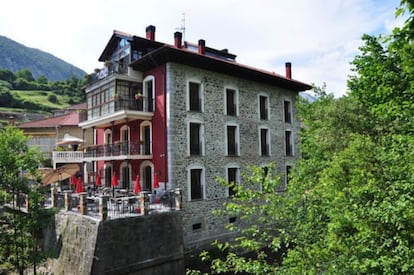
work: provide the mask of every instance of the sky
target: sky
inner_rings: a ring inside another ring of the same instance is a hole
[[[184,40],[196,43],[200,39],[204,39],[207,46],[219,49],[227,48],[229,52],[237,55],[236,62],[285,75],[285,62],[292,62],[292,78],[303,82],[321,87],[325,84],[326,90],[338,97],[345,94],[347,90],[346,83],[351,67],[350,63],[358,52],[358,47],[362,45],[361,37],[364,33],[374,35],[391,33],[392,28],[402,25],[403,19],[395,19],[395,11],[399,4],[399,0],[223,0],[152,0],[148,1],[136,0],[5,0],[0,5],[0,34],[27,46],[45,51],[90,73],[96,68],[104,67],[98,59],[114,30],[121,31],[135,35],[145,37],[145,28],[149,25],[156,26],[155,40],[173,45],[173,33],[185,26]]]

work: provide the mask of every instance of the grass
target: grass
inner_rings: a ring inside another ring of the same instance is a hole
[[[15,90],[10,91],[10,92],[14,98],[19,99],[23,101],[26,100],[35,103],[39,105],[45,106],[52,109],[60,109],[69,106],[68,102],[69,98],[66,96],[57,95],[54,92],[50,91],[34,90],[36,91],[16,90]],[[48,100],[48,95],[56,95],[57,99],[57,103],[53,103]]]

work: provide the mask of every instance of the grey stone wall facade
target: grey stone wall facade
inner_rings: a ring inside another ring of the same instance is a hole
[[[226,178],[226,168],[231,167],[239,168],[241,174],[249,165],[266,166],[273,161],[283,178],[287,165],[293,166],[298,156],[298,133],[300,125],[295,118],[295,104],[298,93],[277,87],[248,80],[232,77],[226,75],[173,63],[168,63],[167,68],[168,135],[169,179],[172,186],[182,188],[184,200],[183,209],[184,243],[187,251],[209,242],[217,237],[227,236],[224,227],[229,217],[219,219],[212,214],[212,210],[221,207],[228,198],[228,191],[216,182],[216,177]],[[203,156],[190,156],[188,150],[190,121],[202,124]],[[205,194],[202,200],[190,200],[189,193],[190,183],[189,172],[191,168],[200,168],[203,172]],[[202,108],[201,112],[188,111],[188,98],[189,82],[199,83],[201,88]],[[227,156],[226,125],[236,125],[239,133],[239,156]],[[230,116],[226,114],[225,95],[226,87],[235,90],[238,95],[238,116]],[[270,156],[261,156],[259,145],[259,133],[261,128],[268,129],[270,136]],[[269,104],[269,120],[259,120],[259,95],[267,96]],[[289,131],[293,134],[294,152],[292,156],[285,156],[285,131]],[[291,103],[293,118],[291,123],[284,123],[284,100]]]

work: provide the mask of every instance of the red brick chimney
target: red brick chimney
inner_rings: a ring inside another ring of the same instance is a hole
[[[152,25],[148,25],[150,26],[146,27],[146,38],[150,40],[155,40],[155,33],[156,27]]]
[[[204,55],[205,53],[205,40],[201,39],[198,42],[198,53]]]
[[[291,66],[292,66],[291,62],[286,62],[285,64],[286,78],[291,79],[292,79],[292,73]]]
[[[181,50],[182,46],[182,33],[180,32],[175,32],[174,35],[174,44],[176,48],[180,48]]]

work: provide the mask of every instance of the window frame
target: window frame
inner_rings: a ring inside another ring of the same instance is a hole
[[[239,116],[239,94],[238,89],[237,89],[233,87],[225,87],[224,92],[224,114],[230,116]],[[228,91],[233,91],[233,101],[234,113],[229,113],[228,96]]]
[[[264,93],[259,93],[257,99],[258,97],[258,119],[262,121],[266,121],[270,120],[270,96]],[[262,117],[262,106],[264,106],[265,116],[265,118]],[[262,105],[262,98],[266,98],[265,99],[264,105]]]
[[[155,77],[152,75],[147,75],[143,80],[142,90],[144,99],[144,111],[149,112],[154,112],[155,108]],[[148,83],[151,83],[152,87],[151,85],[151,97],[149,97],[148,90]]]
[[[187,179],[188,185],[188,201],[196,201],[205,200],[206,196],[205,179],[205,169],[203,166],[199,165],[192,165],[188,167],[187,171],[188,181]],[[200,172],[200,190],[201,194],[200,198],[193,198],[193,194],[192,192],[193,188],[192,181],[192,171],[194,171],[195,170],[199,170]]]
[[[288,99],[285,99],[283,102],[284,120],[285,123],[292,123],[293,119],[293,112],[292,105],[292,101]],[[289,106],[286,106],[287,105]]]
[[[229,170],[232,169],[236,169],[236,171],[235,178],[236,176],[235,182],[236,184],[240,184],[240,169],[239,165],[233,164],[229,164],[231,165],[226,165],[225,169],[226,175],[226,180],[229,184],[230,183],[229,174],[230,176]],[[235,193],[231,194],[230,189],[231,188],[226,188],[226,197],[232,197],[237,194]]]
[[[187,82],[187,98],[186,96],[187,102],[187,110],[191,112],[203,112],[204,110],[204,99],[202,83],[200,81],[194,80],[190,80],[188,81]],[[197,109],[193,109],[192,106],[191,94],[192,96],[191,89],[191,84],[197,84],[199,88],[198,91],[198,100],[199,108]]]
[[[225,126],[225,138],[226,152],[226,156],[240,156],[240,138],[239,125],[235,123],[226,123]],[[229,127],[235,127],[234,132],[234,140],[235,150],[234,154],[230,154],[229,139]]]
[[[203,156],[204,154],[204,125],[202,121],[198,120],[189,120],[187,126],[187,155],[190,156]],[[197,154],[193,154],[192,152],[192,148],[191,135],[192,137],[191,128],[191,124],[198,124],[199,126],[199,134],[198,132],[199,138],[199,153]]]
[[[270,130],[268,127],[264,126],[260,126],[258,131],[259,139],[258,137],[259,143],[259,155],[264,157],[268,157],[271,156],[271,141]],[[266,130],[266,148],[267,154],[263,154],[262,135],[262,131],[265,130]]]
[[[294,144],[293,135],[293,131],[289,129],[285,130],[284,138],[285,150],[285,156],[294,156]]]

